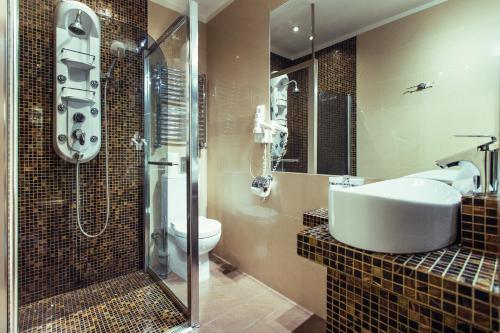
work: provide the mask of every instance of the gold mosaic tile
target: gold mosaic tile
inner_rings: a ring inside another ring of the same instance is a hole
[[[303,224],[306,226],[312,227],[328,223],[328,209],[321,208],[306,212],[303,215]]]
[[[118,62],[115,72],[115,80],[111,82],[108,94],[109,108],[107,123],[110,136],[110,167],[111,217],[108,229],[100,238],[90,240],[82,237],[76,226],[75,213],[75,166],[62,160],[55,153],[52,146],[53,130],[52,118],[53,114],[54,46],[53,30],[54,10],[57,0],[20,0],[19,5],[20,32],[19,49],[19,187],[18,191],[19,201],[19,301],[21,305],[87,286],[138,270],[143,264],[143,209],[141,204],[143,196],[143,154],[130,147],[128,143],[135,132],[143,130],[143,119],[142,91],[143,83],[143,61],[141,56],[129,54]],[[107,69],[113,59],[109,49],[112,39],[137,42],[144,38],[147,21],[147,0],[82,0],[99,14],[106,13],[109,17],[100,16],[102,36],[101,47],[101,69]],[[83,225],[88,232],[94,233],[102,228],[105,218],[106,204],[104,149],[104,145],[96,159],[81,166],[82,215]]]
[[[445,312],[423,304],[392,291],[387,290],[371,281],[366,281],[344,273],[336,269],[329,268],[327,276],[327,332],[345,333],[349,332],[402,332],[415,333],[419,332],[440,333],[446,332],[481,333],[494,332],[494,329],[487,329],[472,325],[467,322],[471,319],[468,314],[453,316]]]
[[[25,305],[19,308],[19,325],[21,333],[78,333],[85,332],[108,333],[114,332],[133,333],[162,333],[186,322],[186,317],[165,294],[159,285],[147,274],[143,272],[136,272],[104,282]]]
[[[457,245],[428,253],[407,255],[396,255],[375,253],[354,248],[337,241],[329,234],[328,225],[320,225],[298,233],[298,254],[313,261],[321,263],[331,270],[359,280],[367,287],[376,286],[403,298],[398,305],[404,305],[408,302],[412,302],[456,319],[460,317],[462,322],[486,330],[497,332],[499,327],[498,306],[500,295],[500,283],[498,279],[499,261],[495,255],[471,250]]]
[[[469,248],[488,253],[495,254],[499,253],[500,249],[500,226],[498,212],[499,201],[498,197],[463,196],[462,201],[461,212],[461,242],[463,246]]]

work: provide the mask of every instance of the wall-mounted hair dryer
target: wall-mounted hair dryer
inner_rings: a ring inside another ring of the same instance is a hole
[[[288,128],[279,124],[275,120],[266,121],[265,105],[259,105],[256,110],[254,123],[254,127],[253,131],[256,143],[265,143],[263,144],[273,143],[273,137],[279,132],[288,133]]]
[[[273,120],[266,119],[266,110],[265,105],[259,105],[256,109],[253,132],[254,134],[254,139],[255,143],[265,144],[262,171],[262,175],[254,178],[251,187],[251,192],[256,195],[262,198],[265,198],[269,196],[271,191],[273,180],[268,167],[269,163],[268,156],[268,144],[272,144],[274,140],[274,137],[280,133],[288,133],[288,128]]]

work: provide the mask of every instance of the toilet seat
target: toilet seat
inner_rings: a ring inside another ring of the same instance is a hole
[[[221,223],[216,220],[206,218],[202,216],[199,216],[199,234],[198,238],[200,239],[212,237],[217,235],[221,233]],[[179,221],[175,221],[171,223],[174,234],[179,237],[183,238],[187,238],[187,225],[186,220],[181,220]]]

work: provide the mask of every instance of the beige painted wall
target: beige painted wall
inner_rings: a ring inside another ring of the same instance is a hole
[[[376,178],[389,178],[435,168],[436,160],[473,147],[482,141],[453,138],[454,134],[498,134],[500,54],[500,2],[496,0],[450,0],[445,3],[360,35],[357,40],[357,78],[358,122],[357,126],[358,175]],[[403,95],[404,88],[420,83],[435,81],[434,88],[418,93]]]
[[[299,257],[296,253],[296,233],[302,229],[302,212],[327,205],[327,194],[328,182],[325,176],[280,173],[275,175],[276,183],[269,199],[263,202],[250,193],[251,177],[249,170],[252,161],[254,173],[259,170],[263,148],[254,144],[252,131],[255,106],[265,104],[269,109],[269,7],[272,1],[262,0],[236,0],[208,23],[207,39],[208,43],[209,109],[208,192],[208,216],[220,220],[222,224],[222,238],[215,252],[246,272],[324,318],[326,309],[326,268]]]

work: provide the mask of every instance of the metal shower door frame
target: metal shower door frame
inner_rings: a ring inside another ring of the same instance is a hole
[[[2,76],[0,80],[0,135],[1,139],[0,152],[2,159],[0,167],[0,333],[13,333],[18,331],[17,318],[17,192],[18,162],[17,155],[18,149],[17,144],[18,128],[18,42],[18,0],[8,0],[0,2],[0,72]]]
[[[199,327],[199,236],[199,208],[198,204],[199,198],[198,184],[199,164],[199,143],[198,116],[199,112],[198,97],[199,92],[198,87],[199,82],[198,73],[198,66],[199,62],[198,55],[198,3],[194,0],[189,0],[188,5],[188,9],[189,57],[189,77],[190,83],[189,100],[189,131],[188,142],[189,146],[187,158],[187,202],[188,218],[187,222],[188,242],[188,308],[190,316],[190,323],[192,327]]]
[[[199,275],[198,226],[198,201],[199,197],[198,192],[199,153],[198,144],[198,27],[198,5],[196,0],[189,0],[186,17],[177,20],[167,30],[171,30],[171,34],[165,34],[162,39],[156,41],[156,48],[176,30],[178,26],[184,23],[187,25],[188,32],[189,72],[187,76],[189,80],[188,103],[189,108],[188,117],[188,146],[186,160],[187,184],[187,232],[188,250],[187,254],[188,286],[188,304],[187,311],[189,318],[189,325],[194,328],[199,327]],[[150,263],[149,252],[151,228],[150,223],[150,210],[151,204],[149,196],[150,189],[149,176],[150,171],[148,150],[150,147],[146,146],[144,156],[144,221],[145,225],[144,242],[144,270],[147,271]],[[145,74],[144,79],[144,139],[151,138],[151,129],[152,115],[150,90],[151,82],[151,74],[149,70],[149,57],[145,54],[144,61]]]

